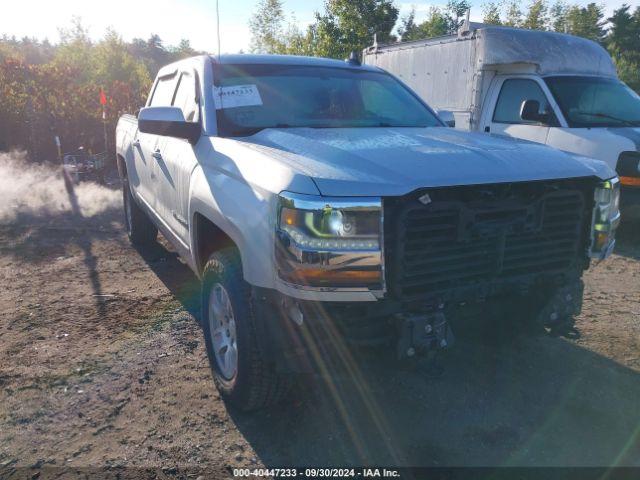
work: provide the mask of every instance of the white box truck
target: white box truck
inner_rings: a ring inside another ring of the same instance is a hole
[[[623,199],[640,205],[640,96],[618,79],[615,67],[607,51],[593,41],[565,34],[492,26],[466,21],[457,35],[386,45],[374,45],[363,52],[364,63],[380,67],[401,79],[454,126],[462,129],[509,136],[549,145],[558,149],[604,161],[617,171],[623,188]]]

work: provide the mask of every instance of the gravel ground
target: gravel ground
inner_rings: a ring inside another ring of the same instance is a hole
[[[194,316],[198,285],[195,277],[165,245],[143,255],[128,244],[116,209],[91,218],[62,212],[43,219],[23,216],[0,231],[0,477],[20,476],[41,468],[104,468],[127,467],[162,469],[165,475],[206,469],[209,477],[224,478],[231,467],[356,465],[471,466],[571,466],[640,465],[640,220],[625,222],[615,256],[587,273],[584,309],[577,323],[578,334],[572,338],[505,333],[486,320],[464,332],[457,332],[458,344],[444,356],[445,375],[438,379],[428,378],[423,367],[401,369],[375,356],[330,379],[302,377],[287,402],[267,412],[242,414],[226,409],[212,383],[200,329]]]

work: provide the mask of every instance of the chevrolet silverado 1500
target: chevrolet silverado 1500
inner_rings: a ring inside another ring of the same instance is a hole
[[[202,327],[214,379],[225,400],[247,410],[270,404],[286,393],[292,370],[322,367],[331,357],[348,364],[349,345],[392,345],[394,357],[408,357],[452,345],[451,323],[466,307],[500,305],[517,323],[534,320],[548,326],[570,323],[582,300],[582,273],[593,259],[603,259],[612,252],[618,220],[619,187],[615,172],[602,162],[565,153],[538,144],[451,129],[410,89],[385,71],[356,62],[281,56],[198,56],[162,68],[138,117],[123,115],[117,127],[118,164],[123,183],[126,226],[131,242],[142,247],[155,241],[159,229],[199,277],[202,284]]]

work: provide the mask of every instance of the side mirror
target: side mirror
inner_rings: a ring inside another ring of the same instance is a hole
[[[439,117],[447,126],[452,128],[455,127],[455,118],[453,112],[446,110],[438,110],[437,113]]]
[[[138,127],[141,133],[145,133],[186,139],[193,143],[197,142],[201,134],[201,128],[199,123],[191,122],[187,122],[181,109],[177,107],[147,107],[140,110],[138,117]]]
[[[549,118],[548,114],[544,113],[540,113],[540,102],[536,100],[526,100],[522,102],[520,110],[520,118],[524,121],[543,123],[547,123]]]

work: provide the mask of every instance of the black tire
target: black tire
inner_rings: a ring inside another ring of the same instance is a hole
[[[137,203],[132,194],[128,180],[125,176],[123,180],[123,205],[124,209],[125,225],[129,239],[133,245],[142,247],[153,245],[157,239],[158,230],[157,228]]]
[[[252,310],[251,293],[250,286],[244,281],[239,253],[236,248],[225,248],[211,255],[203,270],[202,293],[202,325],[209,362],[215,383],[222,397],[229,405],[244,411],[256,410],[275,404],[285,396],[289,389],[291,383],[289,378],[275,371],[274,365],[267,361],[257,339],[254,314]],[[237,350],[237,372],[230,378],[224,377],[215,355],[211,331],[213,322],[209,316],[209,300],[213,287],[218,284],[224,287],[229,298],[235,323],[235,342]]]

